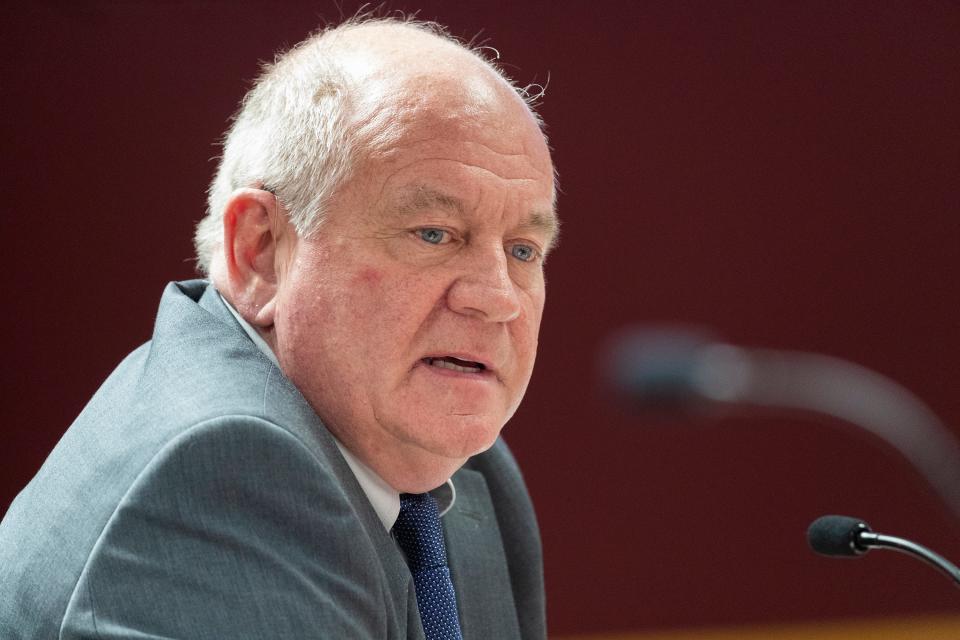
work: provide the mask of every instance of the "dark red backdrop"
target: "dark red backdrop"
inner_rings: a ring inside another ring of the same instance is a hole
[[[594,377],[594,354],[611,330],[630,323],[681,322],[705,325],[737,343],[823,352],[860,362],[910,387],[950,424],[960,426],[960,310],[956,300],[960,249],[960,8],[947,0],[767,2],[448,2],[392,3],[448,24],[456,35],[472,36],[482,28],[520,83],[550,81],[543,108],[562,181],[563,242],[548,266],[549,294],[537,371],[526,400],[506,433],[527,473],[543,526],[551,628],[554,633],[956,611],[956,596],[941,576],[897,555],[844,564],[812,556],[802,534],[811,518],[826,512],[859,514],[880,529],[913,537],[960,561],[960,528],[902,459],[878,442],[834,422],[775,417],[727,418],[720,422],[637,419],[606,405]],[[339,13],[333,2],[42,2],[5,10],[0,40],[4,272],[2,506],[28,480],[86,400],[121,357],[149,335],[163,283],[192,276],[190,232],[201,215],[217,139],[260,60]]]

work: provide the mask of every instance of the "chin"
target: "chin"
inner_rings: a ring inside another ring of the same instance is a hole
[[[501,430],[505,421],[501,419],[492,419],[488,416],[445,416],[442,420],[438,420],[436,426],[428,431],[428,437],[421,440],[421,446],[439,456],[465,459],[489,449],[493,445]]]

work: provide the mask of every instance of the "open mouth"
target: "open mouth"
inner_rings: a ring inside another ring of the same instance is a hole
[[[485,364],[476,362],[463,360],[449,356],[443,357],[431,357],[423,358],[422,361],[428,365],[452,370],[465,373],[478,373],[486,370]]]

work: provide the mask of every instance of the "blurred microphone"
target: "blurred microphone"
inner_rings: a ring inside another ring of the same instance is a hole
[[[815,520],[808,528],[807,536],[810,547],[820,555],[847,557],[860,557],[872,548],[889,549],[907,554],[920,559],[942,572],[953,581],[955,585],[960,586],[960,569],[940,555],[923,546],[902,538],[874,533],[866,523],[861,520],[847,516],[825,515]]]
[[[822,354],[764,349],[749,349],[713,340],[709,334],[680,328],[635,330],[614,342],[605,367],[609,384],[640,408],[678,410],[728,406],[755,407],[809,411],[831,416],[859,426],[884,440],[900,452],[920,472],[954,512],[960,517],[960,445],[954,435],[923,402],[902,386],[876,372],[851,362]]]

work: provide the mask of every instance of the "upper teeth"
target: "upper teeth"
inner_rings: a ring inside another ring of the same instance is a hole
[[[479,367],[464,366],[458,365],[450,361],[438,358],[428,358],[428,363],[432,365],[457,371],[462,372],[472,373],[480,371]]]

